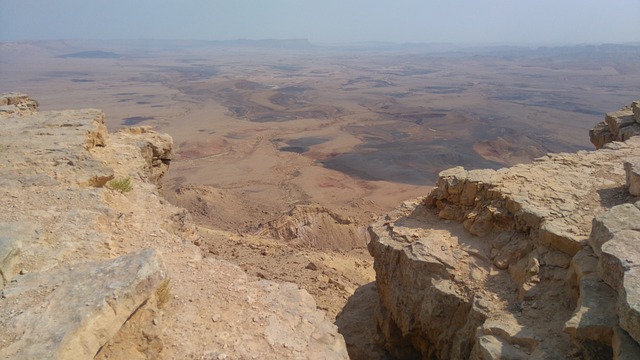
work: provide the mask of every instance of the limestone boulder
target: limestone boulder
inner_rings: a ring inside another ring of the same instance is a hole
[[[624,167],[626,175],[626,184],[628,188],[629,193],[635,196],[640,196],[640,159],[633,159],[624,162]]]
[[[640,101],[634,101],[633,103],[617,111],[605,114],[605,121],[597,124],[589,132],[589,136],[592,143],[597,149],[601,149],[607,144],[616,141],[626,141],[635,136],[640,135],[640,114],[639,105]]]
[[[636,342],[640,343],[640,267],[636,266],[626,272],[623,281],[623,290],[619,295],[618,308],[620,320],[620,327],[629,333],[629,334]]]
[[[161,180],[169,169],[170,163],[175,156],[173,148],[173,140],[171,136],[167,134],[158,133],[147,126],[141,127],[125,128],[112,135],[117,137],[122,141],[126,143],[133,144],[139,151],[146,163],[144,170],[146,176],[146,180],[158,186],[161,186]]]
[[[632,204],[623,204],[612,208],[608,211],[594,218],[592,222],[592,230],[589,239],[589,243],[598,257],[602,252],[602,248],[603,244],[612,239],[616,233],[625,230],[640,229],[640,210]]]
[[[625,127],[629,126],[635,123],[634,115],[632,109],[628,107],[621,110],[613,112],[607,113],[605,117],[605,121],[608,126],[610,131],[615,135],[619,135],[621,129]]]
[[[0,349],[0,357],[15,359],[91,359],[98,351],[121,327],[155,292],[167,275],[163,262],[159,255],[154,250],[143,250],[116,259],[79,264],[45,273],[31,273],[18,277],[2,290],[0,301],[0,322],[4,327],[1,343],[8,345]]]
[[[10,93],[6,93],[0,94],[0,117],[14,114],[23,115],[31,113],[37,111],[38,105],[37,101],[30,98],[27,94],[16,92],[12,92]]]
[[[594,128],[589,131],[589,135],[591,143],[595,146],[596,149],[600,149],[606,144],[617,140],[617,136],[612,133],[609,128],[606,122],[600,122],[594,126]]]

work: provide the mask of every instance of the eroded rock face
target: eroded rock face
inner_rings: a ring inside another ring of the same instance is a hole
[[[0,94],[0,116],[13,115],[26,115],[37,111],[38,105],[37,101],[30,98],[27,94],[15,92],[7,93]]]
[[[346,250],[356,247],[364,246],[368,241],[368,234],[365,227],[357,223],[354,219],[340,215],[326,208],[316,205],[296,205],[289,213],[264,225],[259,234],[284,241],[293,246]]]
[[[425,198],[407,202],[372,225],[369,251],[375,257],[376,282],[381,305],[376,315],[385,348],[399,358],[411,358],[417,352],[424,358],[444,359],[565,358],[599,358],[638,351],[638,288],[637,265],[640,261],[636,244],[640,242],[640,211],[631,203],[637,200],[629,191],[623,163],[640,158],[640,137],[635,137],[624,143],[613,143],[598,151],[569,154],[550,154],[530,164],[497,170],[468,170],[456,168],[442,172],[435,189]]]
[[[605,121],[597,124],[589,133],[590,139],[596,149],[600,149],[606,144],[613,141],[625,141],[634,136],[640,135],[640,100],[634,102],[618,111],[607,113],[605,117]]]
[[[96,109],[38,112],[28,107],[12,111],[0,111],[0,214],[0,333],[0,358],[22,359],[193,358],[254,358],[304,358],[308,353],[317,358],[347,358],[344,340],[307,292],[292,284],[268,282],[249,277],[239,268],[226,262],[207,259],[196,245],[200,243],[199,232],[186,211],[171,205],[161,197],[156,183],[166,171],[173,156],[171,137],[145,128],[136,128],[108,134],[104,125],[104,114]],[[130,178],[131,188],[122,192],[109,188],[109,180]],[[27,96],[11,94],[6,102],[30,103]]]

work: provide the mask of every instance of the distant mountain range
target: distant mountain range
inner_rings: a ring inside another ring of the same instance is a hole
[[[122,56],[113,52],[109,52],[97,50],[93,50],[91,51],[84,51],[67,54],[56,56],[58,58],[81,58],[88,59],[86,58],[103,59],[108,59],[119,58]]]

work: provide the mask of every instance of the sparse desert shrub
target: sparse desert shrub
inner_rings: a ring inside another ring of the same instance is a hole
[[[131,182],[131,178],[129,177],[125,177],[127,178],[122,178],[114,179],[108,182],[107,185],[108,188],[114,190],[124,193],[131,191],[133,188]]]
[[[161,282],[161,283],[156,290],[155,295],[156,295],[157,303],[158,307],[162,307],[169,301],[170,297],[170,292],[171,288],[170,283],[170,279],[166,279]]]

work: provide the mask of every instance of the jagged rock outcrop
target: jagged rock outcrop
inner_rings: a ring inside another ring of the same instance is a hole
[[[0,94],[0,116],[11,114],[22,114],[22,115],[31,113],[37,111],[38,106],[38,102],[30,98],[27,94],[15,92],[10,93],[6,93]]]
[[[589,131],[590,140],[595,145],[596,149],[600,149],[606,144],[613,141],[625,141],[633,136],[640,135],[640,99],[627,106],[617,111],[613,112],[607,113],[605,117],[605,121],[597,124],[593,129]]]
[[[173,153],[171,137],[145,128],[133,128],[108,134],[104,125],[104,114],[96,109],[40,112],[29,106],[15,106],[14,102],[25,104],[36,103],[22,95],[1,95],[14,109],[0,112],[0,212],[4,215],[0,222],[0,356],[4,359],[169,358],[301,358],[308,353],[321,358],[347,358],[344,340],[307,292],[292,284],[279,284],[248,277],[236,265],[206,257],[195,244],[201,243],[199,232],[184,209],[172,206],[161,197],[156,184],[166,172]],[[130,187],[116,188],[111,180],[129,179]]]
[[[264,225],[258,234],[264,236],[269,236],[284,241],[293,246],[312,247],[326,249],[337,249],[346,250],[356,247],[364,246],[369,239],[366,227],[360,225],[352,218],[343,216],[319,205],[296,205],[289,213]]]
[[[635,244],[640,243],[640,212],[636,197],[629,192],[629,164],[640,158],[640,137],[633,137],[623,143],[617,142],[605,145],[601,150],[574,154],[550,154],[527,164],[496,170],[465,170],[459,167],[443,171],[434,190],[425,198],[407,202],[372,225],[369,251],[375,257],[376,282],[381,304],[376,315],[379,328],[385,339],[381,344],[399,358],[423,357],[436,359],[607,358],[628,359],[640,357],[639,323],[640,253]],[[634,127],[621,120],[619,128]]]

